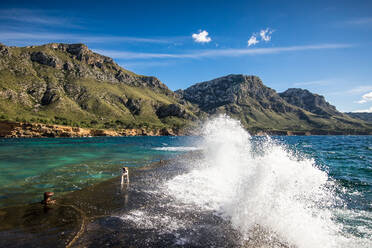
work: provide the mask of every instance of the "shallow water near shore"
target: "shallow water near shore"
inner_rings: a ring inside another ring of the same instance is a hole
[[[175,155],[186,152],[188,147],[181,146],[192,143],[195,138],[191,137],[94,137],[92,138],[55,138],[33,139],[0,139],[0,207],[34,202],[40,200],[44,191],[52,191],[58,194],[81,189],[88,186],[111,178],[119,175],[121,166],[137,167],[161,160],[168,159]],[[166,150],[172,147],[174,150]]]
[[[52,246],[63,247],[69,244],[81,228],[82,210],[86,220],[81,234],[71,246],[101,247],[105,246],[128,247],[242,247],[372,247],[372,136],[252,137],[241,128],[238,122],[222,116],[207,123],[203,128],[203,137],[146,137],[79,139],[12,140],[2,141],[0,151],[2,157],[1,164],[8,174],[0,173],[3,178],[8,180],[8,184],[1,182],[0,192],[4,192],[0,203],[7,206],[23,203],[20,199],[31,201],[33,196],[47,190],[65,192],[75,190],[70,186],[80,182],[75,189],[85,188],[62,196],[58,199],[59,205],[45,212],[39,204],[1,209],[0,245],[14,247],[25,246]],[[119,168],[124,164],[138,168],[131,170],[131,183],[122,187],[118,178]],[[38,159],[30,161],[34,166],[29,172],[17,175],[18,170],[28,171],[24,164],[28,159],[17,157],[23,151],[28,155],[44,154]],[[38,167],[49,155],[50,161],[57,157],[67,157],[49,167]],[[19,187],[7,188],[11,180],[5,175],[13,175],[18,178]],[[140,167],[164,159],[171,159],[166,163],[159,163],[149,167]],[[61,173],[66,173],[61,183],[53,178]],[[16,159],[7,165],[5,161],[13,155]],[[30,176],[45,180],[28,182]],[[41,189],[31,187],[45,181]],[[34,231],[41,225],[48,227],[41,231]],[[9,168],[14,165],[19,166],[13,171]],[[8,197],[19,200],[2,200]]]

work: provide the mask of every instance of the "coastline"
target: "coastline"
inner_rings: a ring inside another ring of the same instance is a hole
[[[129,129],[118,129],[120,130],[107,129],[85,128],[51,124],[33,123],[11,122],[5,121],[0,123],[0,138],[41,138],[74,137],[88,137],[109,136],[113,137],[120,136],[175,136],[184,134],[181,131],[181,130],[169,128],[155,129],[137,128]]]
[[[120,129],[109,129],[85,128],[53,124],[33,123],[29,123],[5,121],[0,121],[0,138],[61,138],[96,137],[100,137],[104,136],[111,137],[142,136],[173,136],[198,135],[198,130],[190,130],[171,128],[160,128],[156,129],[144,128]],[[264,131],[258,130],[248,130],[249,133],[255,136],[301,136],[324,135],[372,135],[372,131],[347,130],[318,130],[300,131],[278,130],[268,130]]]

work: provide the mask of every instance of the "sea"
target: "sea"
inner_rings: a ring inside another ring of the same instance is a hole
[[[249,243],[258,232],[265,233],[265,237],[279,242],[267,242],[273,247],[372,247],[372,136],[252,136],[242,128],[239,122],[226,116],[221,116],[204,123],[200,128],[201,136],[157,137],[110,137],[19,139],[0,139],[0,208],[16,206],[40,201],[44,191],[53,191],[58,197],[119,176],[122,166],[141,168],[160,161],[176,161],[184,158],[181,164],[184,168],[175,172],[146,193],[164,199],[161,211],[146,211],[146,209],[133,209],[115,217],[125,223],[131,223],[132,228],[143,229],[154,227],[162,234],[166,233],[175,237],[174,246],[197,246],[195,242],[202,240],[195,229],[208,226],[209,231],[214,228],[198,220],[198,214],[207,211],[224,220],[234,232],[242,245]],[[180,213],[194,211],[194,216],[188,220]],[[176,233],[181,229],[185,230],[185,225],[193,225],[193,229],[189,232]],[[194,153],[199,154],[195,156],[182,156]]]

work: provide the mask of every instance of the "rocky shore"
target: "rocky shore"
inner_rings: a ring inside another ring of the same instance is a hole
[[[157,129],[136,128],[130,129],[117,129],[119,130],[107,129],[83,128],[60,125],[33,123],[12,122],[4,121],[0,123],[0,138],[31,138],[54,137],[86,137],[109,136],[113,137],[118,136],[169,136],[192,135],[199,135],[198,130],[188,130],[167,128]],[[252,135],[261,136],[269,135],[288,136],[299,136],[322,135],[371,135],[372,133],[368,132],[357,132],[353,130],[346,132],[331,130],[292,131],[280,130],[254,131],[248,130]]]
[[[73,127],[60,125],[54,125],[35,123],[7,122],[0,122],[0,137],[9,138],[30,138],[53,137],[83,137],[106,136],[170,136],[183,135],[183,133],[179,130],[172,129],[168,128],[158,129],[151,129],[139,128],[114,130]]]

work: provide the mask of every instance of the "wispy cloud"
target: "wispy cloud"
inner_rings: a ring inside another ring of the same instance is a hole
[[[13,22],[25,24],[42,25],[47,26],[56,26],[73,27],[80,28],[80,22],[82,22],[75,18],[65,16],[65,13],[61,13],[56,11],[48,11],[37,9],[26,9],[13,8],[9,9],[0,9],[0,20]]]
[[[372,107],[368,108],[370,109],[366,109],[351,111],[353,112],[357,112],[358,113],[362,112],[363,113],[372,113]]]
[[[262,40],[266,42],[269,42],[271,39],[271,35],[273,32],[274,31],[268,28],[265,29],[260,31],[260,35]]]
[[[129,60],[138,59],[154,59],[173,58],[186,58],[188,54],[176,54],[156,53],[146,53],[136,52],[122,51],[108,50],[94,49],[95,52],[114,58],[119,59],[125,59]]]
[[[354,88],[337,91],[329,92],[328,95],[357,95],[363,93],[365,93],[372,90],[372,85],[360,85],[358,86],[354,86]],[[353,85],[358,84],[355,82],[349,82],[348,80],[348,85]],[[345,84],[345,80],[341,80],[337,79],[338,82]],[[356,102],[357,104],[357,101]]]
[[[209,36],[208,38],[209,33],[205,30],[203,31],[198,32],[200,33],[196,33],[192,34],[192,38],[193,38],[195,42],[200,43],[208,43],[212,40]]]
[[[361,100],[357,102],[361,104],[366,103],[372,101],[372,91],[368,93],[363,95]]]
[[[257,40],[257,37],[254,33],[247,42],[248,46],[248,47],[252,45],[255,45],[260,42]]]
[[[32,32],[29,33],[25,32],[0,32],[0,38],[2,42],[16,42],[21,43],[23,42],[27,43],[31,43],[36,41],[43,42],[84,42],[95,43],[118,42],[127,42],[150,43],[172,43],[174,40],[171,38],[164,38],[160,39],[154,38],[132,37],[126,36],[118,36],[80,35],[61,33],[54,33]]]
[[[360,86],[357,86],[352,89],[349,90],[345,92],[341,92],[343,93],[354,94],[358,94],[366,92],[372,90],[372,85],[364,85]]]
[[[268,28],[264,29],[263,29],[257,34],[258,33],[253,33],[250,38],[247,42],[248,47],[258,44],[260,41],[269,42],[271,39],[271,35],[274,31],[272,29]],[[259,34],[260,40],[257,39],[257,38]]]
[[[346,21],[347,24],[356,25],[372,25],[372,17],[361,17],[363,18],[358,18]]]
[[[222,57],[234,57],[252,55],[270,54],[274,54],[286,52],[305,51],[316,50],[333,49],[348,48],[354,46],[350,44],[320,44],[318,45],[290,46],[286,47],[266,48],[244,49],[215,49],[198,51],[194,51],[186,53],[141,53],[124,51],[106,50],[101,50],[97,49],[96,52],[118,59],[151,59],[174,58],[172,59],[181,58],[195,58]]]
[[[296,86],[307,86],[324,85],[328,85],[335,81],[331,79],[326,79],[324,80],[318,80],[302,82],[297,82],[292,85]]]
[[[162,67],[169,66],[171,63],[168,61],[138,61],[134,62],[120,63],[119,65],[124,68],[131,69],[143,68],[152,67]]]

